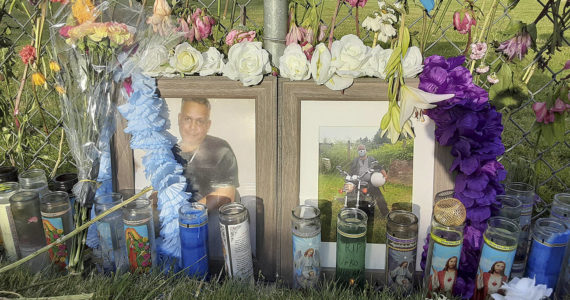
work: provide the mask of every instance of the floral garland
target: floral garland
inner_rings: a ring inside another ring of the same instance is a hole
[[[459,267],[459,276],[456,283],[454,293],[470,299],[475,287],[474,279],[476,275],[480,251],[482,246],[482,234],[486,228],[486,221],[491,215],[492,205],[500,204],[496,201],[496,196],[505,192],[500,182],[505,179],[506,171],[496,158],[504,153],[504,147],[501,140],[502,129],[501,116],[489,102],[488,92],[473,83],[472,77],[468,69],[462,66],[465,61],[465,57],[446,58],[434,55],[424,61],[424,71],[420,76],[419,88],[427,92],[438,94],[456,94],[453,98],[437,103],[437,107],[427,111],[427,115],[434,120],[436,127],[435,135],[438,143],[444,146],[452,146],[451,153],[455,158],[449,172],[457,172],[455,183],[455,195],[466,207],[467,215],[461,259]],[[422,260],[422,268],[425,268],[425,258],[428,252],[425,245]]]
[[[132,149],[141,149],[147,151],[142,162],[145,169],[146,177],[149,178],[154,190],[158,191],[158,206],[161,225],[160,234],[163,242],[158,246],[158,253],[170,257],[179,258],[181,253],[179,237],[178,210],[183,203],[190,198],[191,194],[186,192],[187,182],[183,174],[183,168],[175,159],[171,150],[175,139],[165,131],[166,119],[162,116],[164,100],[157,95],[156,91],[157,87],[155,79],[142,74],[138,68],[131,75],[131,84],[126,84],[125,89],[129,96],[128,103],[118,107],[119,112],[128,120],[128,125],[124,131],[132,135],[130,145]]]

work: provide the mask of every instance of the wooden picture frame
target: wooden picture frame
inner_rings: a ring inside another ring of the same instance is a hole
[[[277,77],[267,77],[258,85],[251,87],[244,87],[241,82],[230,80],[224,77],[196,77],[182,78],[157,78],[158,92],[162,98],[181,98],[190,96],[198,98],[221,99],[228,101],[233,99],[254,100],[255,112],[255,194],[257,198],[256,215],[249,218],[255,221],[257,237],[255,246],[257,254],[255,264],[258,268],[255,272],[259,271],[269,280],[274,279],[277,259],[277,225],[275,221],[278,209],[277,192]],[[124,119],[119,121],[113,144],[114,178],[116,178],[114,185],[115,190],[135,187],[135,169],[139,167],[129,146],[129,137],[122,131],[126,126]]]
[[[278,265],[278,273],[283,280],[290,283],[292,278],[293,255],[292,250],[292,236],[290,228],[291,211],[300,203],[300,199],[301,153],[301,138],[302,134],[301,121],[301,105],[303,101],[387,101],[387,83],[378,79],[368,78],[356,79],[353,85],[342,92],[330,90],[323,85],[316,85],[314,81],[298,81],[280,80],[278,89],[279,99],[279,180],[278,195],[281,205],[279,217],[279,239],[280,259]],[[433,149],[433,186],[428,201],[432,203],[433,195],[442,190],[453,188],[453,179],[448,170],[452,160],[449,150],[439,146],[432,139]],[[425,210],[420,218],[420,223],[429,224],[432,206],[421,208]],[[421,257],[421,253],[427,232],[419,232],[418,245],[418,262]],[[382,269],[371,272],[367,271],[367,277],[372,276],[383,282],[384,278],[379,278],[383,273]],[[420,81],[416,79],[407,80],[407,84],[411,86],[417,86]],[[332,272],[335,268],[322,268],[325,273]],[[379,126],[382,115],[378,112],[377,125]],[[377,255],[375,259],[384,260],[384,256]],[[323,263],[321,255],[321,264]]]

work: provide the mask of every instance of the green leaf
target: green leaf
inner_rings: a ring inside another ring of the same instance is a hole
[[[519,0],[508,0],[507,3],[507,8],[510,10],[514,9],[518,4],[521,1]]]
[[[392,53],[388,61],[386,68],[387,77],[389,77],[395,72],[396,68],[400,63],[401,57],[401,47],[396,47]]]
[[[513,73],[507,63],[503,63],[500,68],[496,73],[499,80],[499,82],[491,86],[489,90],[489,97],[491,101],[499,94],[509,89],[513,86]]]
[[[552,123],[552,127],[554,139],[557,142],[564,142],[565,132],[565,114],[555,113],[555,121],[556,122]]]
[[[392,125],[396,130],[399,134],[401,132],[400,123],[400,110],[398,106],[394,106],[391,111],[391,119]]]
[[[529,34],[531,38],[531,45],[532,49],[536,51],[537,30],[536,25],[537,24],[532,23],[527,25],[526,25],[525,29]]]
[[[381,121],[380,128],[383,130],[387,129],[389,125],[390,121],[390,109],[383,117]]]
[[[410,35],[409,31],[407,27],[404,27],[403,31],[402,42],[402,52],[401,56],[404,57],[405,57],[406,54],[410,44]]]

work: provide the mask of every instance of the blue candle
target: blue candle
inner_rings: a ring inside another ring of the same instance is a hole
[[[533,238],[526,269],[525,277],[536,278],[536,284],[546,284],[548,288],[555,288],[558,277],[561,267],[566,244],[569,238],[570,232],[562,222],[554,218],[542,218],[537,220],[533,228]]]
[[[189,276],[204,277],[208,272],[208,224],[207,207],[203,204],[194,202],[188,203],[182,206],[179,211],[180,238],[181,244],[181,258],[182,267]]]

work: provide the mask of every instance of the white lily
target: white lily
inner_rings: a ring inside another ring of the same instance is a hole
[[[402,85],[400,91],[401,91],[400,110],[400,128],[404,127],[404,124],[412,115],[415,109],[430,109],[436,107],[433,103],[449,99],[455,96],[454,94],[434,94],[423,91],[416,88],[410,87],[406,85]]]
[[[320,42],[315,48],[310,64],[310,72],[313,78],[317,84],[321,85],[326,83],[330,79],[334,72],[331,68],[331,61],[332,57],[330,52],[326,45]]]
[[[371,16],[366,17],[364,21],[362,23],[362,27],[370,31],[374,32],[378,32],[381,28],[382,20],[378,13],[374,13],[374,17],[369,17]]]

